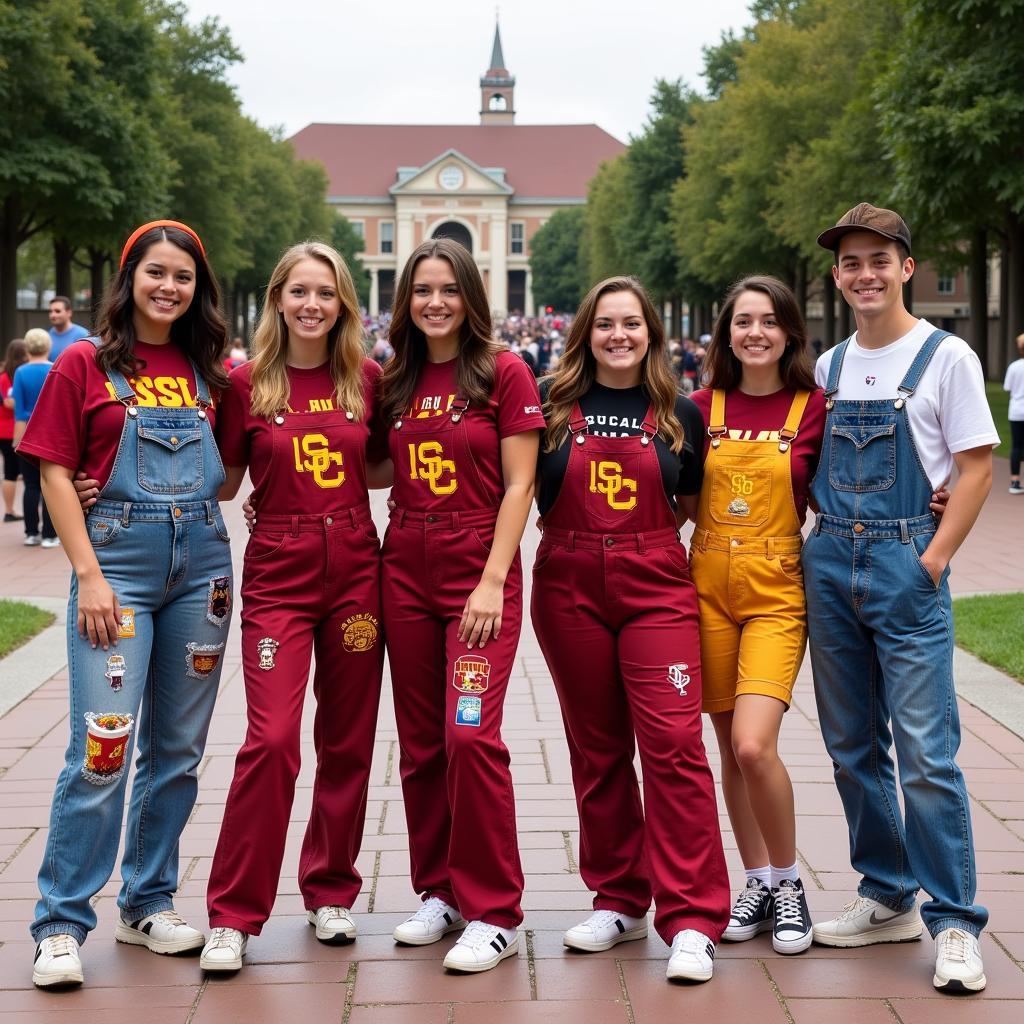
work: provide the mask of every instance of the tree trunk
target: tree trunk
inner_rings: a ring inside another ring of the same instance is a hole
[[[1015,338],[1024,331],[1024,261],[1024,222],[1017,214],[1011,213],[1007,217],[1008,255],[1006,276],[1007,284],[1007,331],[1006,340],[1002,348],[1002,364],[997,370],[1001,379],[1006,367],[1016,356]]]
[[[852,335],[852,322],[851,309],[845,298],[841,298],[840,303],[840,340],[844,340]]]
[[[105,283],[105,268],[109,255],[103,251],[90,247],[88,251],[90,260],[89,266],[90,272],[91,307],[91,327],[94,331],[98,324],[100,306],[104,297]]]
[[[802,258],[797,261],[795,276],[794,289],[799,310],[802,318],[806,320],[807,308],[807,263],[806,259]]]
[[[244,289],[241,293],[242,327],[242,335],[243,343],[248,351],[251,347],[250,314],[249,313],[250,308],[249,295]]]
[[[971,244],[969,278],[968,282],[970,310],[969,344],[979,358],[985,379],[989,378],[987,291],[987,232],[982,228],[974,232]]]
[[[830,349],[837,343],[836,332],[836,325],[835,300],[836,296],[834,279],[830,270],[823,275],[823,290],[824,326],[823,349]]]
[[[75,250],[73,246],[64,239],[55,237],[53,241],[55,273],[55,291],[58,296],[66,296],[73,301],[72,264]]]
[[[1011,336],[1010,325],[1009,270],[1010,266],[1009,245],[1008,239],[1005,235],[1001,240],[1000,253],[1000,281],[999,322],[997,334],[997,343],[995,347],[995,362],[991,369],[993,373],[997,378],[1001,379],[1005,373],[1006,365],[1005,354],[1008,350]]]
[[[909,313],[913,314],[913,276],[903,285],[903,299],[905,307]]]
[[[671,313],[670,336],[674,339],[681,340],[682,328],[682,302],[677,294],[670,299]]]
[[[17,252],[19,243],[18,232],[18,224],[20,213],[18,201],[13,195],[4,200],[0,216],[0,353],[4,352],[8,343],[15,337],[17,321]]]

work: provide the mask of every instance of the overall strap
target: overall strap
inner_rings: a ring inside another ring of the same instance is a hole
[[[469,408],[470,402],[462,395],[458,393],[452,403],[451,410],[451,419],[453,423],[458,423]]]
[[[827,402],[830,409],[833,397],[838,390],[840,375],[844,358],[852,336],[840,343],[836,348],[830,363],[828,377],[824,393]]]
[[[583,444],[589,429],[588,423],[582,412],[578,399],[574,404],[573,411],[569,421],[568,426],[570,432],[577,444]]]
[[[106,374],[114,389],[117,400],[127,406],[133,406],[137,404],[137,397],[124,376],[118,370],[106,370]],[[86,339],[98,350],[102,342],[100,338],[93,336]]]
[[[779,434],[779,452],[786,452],[798,435],[798,428],[810,396],[810,391],[802,390],[795,394],[784,425]]]
[[[197,404],[202,410],[211,407],[210,391],[206,381],[193,361],[189,359],[194,375],[196,387],[196,398]]]
[[[658,428],[654,412],[655,413],[653,401],[648,407],[641,425],[641,429],[643,432],[641,443],[646,447],[657,436]]]
[[[905,402],[915,391],[927,367],[942,341],[951,333],[936,328],[928,337],[913,361],[902,381],[898,386],[898,390],[901,394],[894,404],[897,409],[902,408]]]
[[[725,391],[721,389],[714,389],[712,395],[712,401],[707,432],[711,440],[712,447],[719,447],[721,437],[725,435],[727,431],[725,424]]]

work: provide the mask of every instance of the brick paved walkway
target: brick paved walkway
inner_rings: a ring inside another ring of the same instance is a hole
[[[964,740],[961,757],[972,797],[979,866],[979,900],[991,907],[992,921],[983,943],[989,986],[979,997],[941,997],[931,988],[932,942],[842,951],[814,948],[798,958],[775,956],[768,935],[740,945],[721,944],[713,982],[699,986],[670,986],[664,979],[666,948],[656,936],[592,956],[569,954],[560,943],[562,931],[587,913],[590,903],[576,868],[578,833],[566,751],[555,695],[532,633],[525,632],[507,702],[505,736],[512,753],[526,887],[521,955],[480,976],[447,976],[439,965],[446,943],[424,948],[395,948],[389,932],[416,905],[407,877],[408,861],[390,690],[385,687],[361,861],[365,887],[354,907],[361,935],[354,945],[338,948],[319,945],[305,920],[296,882],[297,853],[311,797],[311,759],[302,768],[277,905],[263,936],[250,942],[246,968],[236,977],[203,981],[196,959],[161,957],[113,942],[117,885],[111,882],[98,896],[99,926],[84,949],[87,985],[68,993],[38,992],[30,984],[32,945],[27,929],[35,896],[34,880],[44,843],[50,795],[66,739],[66,671],[59,672],[0,720],[0,1010],[8,1022],[143,1021],[147,1024],[324,1021],[345,1024],[445,1024],[470,1021],[491,1024],[648,1024],[677,1019],[800,1024],[1017,1024],[1024,1019],[1024,741],[972,706],[963,704]],[[848,864],[845,825],[819,732],[806,668],[783,728],[782,748],[796,788],[799,849],[812,912],[819,920],[841,909],[856,883]],[[205,926],[205,887],[234,756],[244,732],[244,700],[237,645],[229,656],[201,777],[200,801],[183,836],[178,909],[198,926]],[[956,560],[952,582],[956,592],[1020,589],[1024,568],[1019,529],[1024,501],[1005,494],[1005,464],[998,465],[997,486],[976,532]],[[0,528],[0,595],[66,595],[67,567],[61,550],[22,549],[17,525]],[[743,876],[724,812],[721,822],[735,888]],[[239,513],[232,506],[228,513],[239,565],[243,547]],[[304,750],[311,751],[312,702],[305,720]],[[530,562],[537,539],[531,526],[523,553]],[[717,769],[714,735],[709,726],[704,736]]]

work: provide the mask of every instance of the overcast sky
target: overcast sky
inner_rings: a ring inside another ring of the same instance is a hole
[[[289,136],[312,121],[374,123],[479,123],[479,77],[487,68],[493,39],[495,4],[479,0],[218,0],[187,0],[194,21],[214,14],[226,25],[246,61],[231,71],[246,113],[266,127],[282,125]],[[654,79],[680,77],[700,89],[701,46],[717,43],[724,29],[739,30],[748,23],[747,0],[507,0],[501,7],[501,32],[506,65],[515,77],[516,123],[597,123],[624,142],[643,125]]]

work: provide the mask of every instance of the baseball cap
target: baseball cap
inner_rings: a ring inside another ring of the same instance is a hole
[[[876,207],[868,203],[863,202],[850,209],[837,221],[836,225],[822,232],[817,239],[817,243],[822,247],[833,252],[837,249],[840,239],[847,234],[857,231],[871,231],[893,241],[903,244],[909,253],[911,249],[911,233],[901,216],[892,210]]]

